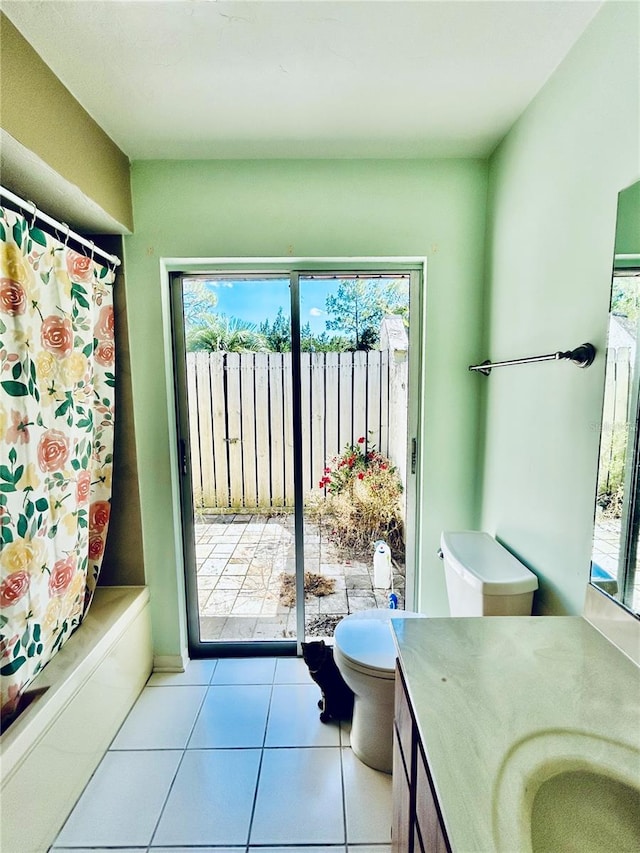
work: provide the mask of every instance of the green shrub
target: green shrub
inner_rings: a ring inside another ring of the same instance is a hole
[[[361,437],[356,445],[347,445],[342,453],[332,459],[318,485],[326,499],[314,500],[312,509],[329,531],[330,538],[339,546],[355,555],[370,556],[375,542],[380,539],[386,540],[395,558],[404,559],[403,526],[400,499],[403,489],[397,470],[386,457],[374,448],[365,450],[365,438]]]

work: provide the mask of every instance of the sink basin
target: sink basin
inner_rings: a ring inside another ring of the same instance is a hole
[[[538,732],[515,744],[503,761],[498,775],[493,798],[493,831],[497,850],[503,853],[596,853],[638,853],[640,849],[640,753],[634,746],[584,732],[557,729]]]
[[[540,785],[534,797],[531,813],[531,848],[534,853],[573,851],[600,853],[611,851],[635,853],[640,850],[640,791],[610,776],[590,770],[570,770],[552,776]]]

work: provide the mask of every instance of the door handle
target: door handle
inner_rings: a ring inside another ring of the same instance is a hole
[[[179,463],[181,472],[183,476],[186,476],[188,472],[187,462],[186,443],[185,439],[179,439]]]

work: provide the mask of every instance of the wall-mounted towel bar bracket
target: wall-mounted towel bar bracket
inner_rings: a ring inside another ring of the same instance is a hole
[[[596,354],[596,348],[590,343],[585,343],[570,351],[560,351],[545,355],[515,359],[498,362],[492,362],[488,360],[478,365],[473,365],[469,366],[469,371],[476,371],[488,376],[493,368],[507,366],[554,360],[569,360],[577,366],[583,368],[590,366],[593,362]]]

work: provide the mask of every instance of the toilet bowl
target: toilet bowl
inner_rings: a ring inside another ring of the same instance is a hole
[[[396,651],[390,623],[390,619],[417,618],[426,618],[421,614],[396,609],[382,610],[378,609],[356,612],[346,617],[337,625],[334,635],[334,659],[345,681],[354,693],[354,707],[350,739],[352,751],[364,764],[390,774],[392,769],[394,700]]]

